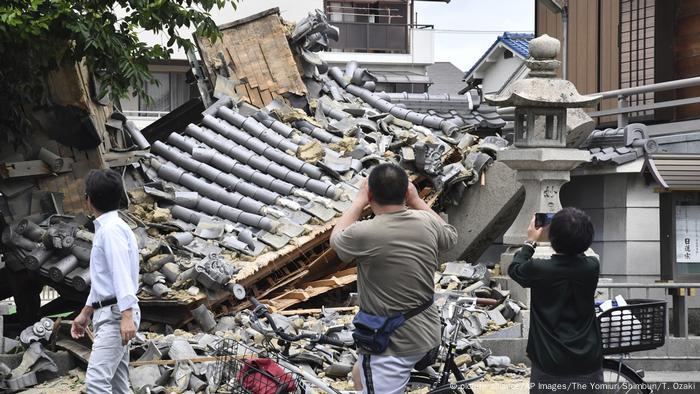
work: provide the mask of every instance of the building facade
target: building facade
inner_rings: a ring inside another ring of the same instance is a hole
[[[600,142],[616,133],[620,134],[626,124],[638,123],[645,125],[643,137],[652,140],[657,152],[698,153],[700,149],[700,84],[677,89],[650,91],[624,95],[622,106],[639,107],[639,111],[621,114],[615,113],[619,106],[617,94],[608,94],[598,108],[589,112],[596,122],[597,133],[582,148],[591,150],[593,162],[574,171],[571,180],[562,190],[562,204],[582,207],[592,216],[597,231],[593,248],[601,257],[602,276],[621,282],[652,282],[660,279],[661,251],[660,218],[658,185],[648,181],[641,173],[644,162],[649,153],[631,140]],[[679,80],[700,75],[700,58],[694,49],[700,36],[700,25],[694,22],[700,15],[700,0],[607,0],[603,1],[569,0],[569,11],[567,76],[583,94],[613,91]],[[562,17],[536,1],[536,35],[547,34],[562,39]]]
[[[535,36],[531,34],[524,34],[505,32],[496,39],[496,40],[478,61],[465,73],[464,78],[468,85],[481,85],[484,94],[499,94],[514,81],[525,77],[528,71],[525,62],[529,56],[528,43]]]
[[[268,0],[240,1],[235,9],[229,5],[212,13],[213,20],[219,25],[250,16],[270,8],[279,7],[281,16],[287,21],[296,22],[317,9],[323,10],[331,23],[339,29],[339,40],[331,43],[331,50],[320,54],[321,58],[332,66],[343,66],[353,60],[372,71],[377,77],[377,91],[395,92],[426,93],[431,83],[426,67],[434,63],[434,34],[432,25],[417,24],[413,10],[414,0],[401,0],[357,1],[352,2],[321,0],[300,0],[290,1]],[[153,75],[161,83],[147,86],[147,91],[154,100],[151,104],[137,98],[122,100],[122,109],[128,117],[143,127],[200,94],[193,86],[186,55],[182,50],[176,50],[169,61],[150,65]],[[141,37],[146,43],[166,45],[166,37],[147,34]],[[440,1],[436,1],[435,7],[440,7]]]

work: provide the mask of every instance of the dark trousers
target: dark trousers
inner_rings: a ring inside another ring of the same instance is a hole
[[[530,394],[558,393],[559,394],[563,392],[568,394],[577,393],[585,394],[594,393],[602,394],[603,374],[602,369],[592,373],[583,375],[570,375],[562,376],[549,374],[543,371],[533,364],[531,369],[530,384]]]

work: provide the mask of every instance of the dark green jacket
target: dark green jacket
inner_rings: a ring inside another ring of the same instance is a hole
[[[515,254],[512,264],[508,268],[509,276],[522,286],[531,289],[531,319],[527,350],[528,358],[544,372],[555,375],[578,375],[591,373],[602,367],[602,348],[600,332],[594,310],[594,299],[599,273],[599,262],[597,258],[583,255],[574,256],[552,255],[550,259],[531,259],[534,252],[533,247],[525,246]]]

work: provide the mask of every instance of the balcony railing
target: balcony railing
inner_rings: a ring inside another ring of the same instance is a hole
[[[690,78],[675,80],[609,91],[599,93],[604,99],[617,98],[618,104],[617,108],[603,110],[589,113],[590,117],[600,117],[613,115],[617,115],[617,128],[625,127],[629,121],[629,114],[638,112],[696,104],[700,103],[700,97],[693,97],[657,102],[649,104],[630,106],[629,101],[630,96],[643,93],[658,92],[696,86],[700,86],[700,77],[694,77]]]
[[[656,102],[648,104],[630,106],[629,103],[630,96],[646,93],[666,91],[690,87],[700,86],[700,77],[693,77],[682,79],[614,90],[596,93],[592,93],[592,95],[601,95],[603,100],[617,98],[617,108],[606,109],[587,113],[594,118],[617,115],[617,128],[626,127],[630,119],[630,114],[640,112],[679,107],[689,105],[700,104],[700,96]],[[501,107],[496,110],[504,119],[509,120],[514,116],[515,107]]]
[[[331,42],[331,49],[346,52],[377,53],[389,53],[408,54],[410,46],[410,30],[414,28],[419,29],[432,29],[433,25],[400,24],[378,23],[344,22],[333,22],[331,23],[339,29],[339,40],[336,42]]]
[[[168,114],[170,111],[158,111],[138,110],[125,110],[121,112],[127,117],[130,118],[134,117],[155,118],[159,118]]]

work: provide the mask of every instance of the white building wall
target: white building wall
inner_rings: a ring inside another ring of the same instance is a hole
[[[213,19],[217,25],[221,25],[241,19],[266,10],[271,8],[278,7],[282,18],[291,22],[295,22],[303,18],[316,9],[323,9],[323,0],[242,0],[237,5],[235,9],[228,3],[224,8],[212,10],[211,14]],[[154,34],[150,32],[143,32],[138,35],[143,41],[150,45],[159,44],[165,46],[168,40],[165,34]],[[173,59],[186,59],[185,52],[180,49],[174,49],[175,51],[171,57]],[[180,31],[186,38],[190,38],[195,29],[180,29]]]
[[[505,47],[497,47],[494,51],[486,60],[486,62],[479,67],[474,74],[474,78],[483,78],[483,83],[482,87],[485,94],[489,94],[498,93],[502,88],[523,64],[525,61],[516,55],[510,58],[504,58]]]
[[[409,54],[354,53],[338,52],[326,52],[321,54],[322,58],[333,65],[343,65],[352,60],[356,60],[363,65],[400,65],[409,66],[414,64],[423,66],[434,63],[434,33],[432,29],[410,29],[410,38],[411,46]],[[287,21],[295,22],[305,17],[316,9],[323,10],[323,0],[242,0],[235,9],[229,3],[222,9],[212,11],[212,17],[218,26],[250,16],[268,9],[276,7],[280,8],[281,17]],[[167,39],[164,34],[155,34],[148,32],[142,32],[139,36],[145,42],[152,45],[156,44],[167,45]],[[176,59],[186,59],[185,53],[180,49],[176,49],[171,58]],[[192,36],[193,29],[185,29],[180,31],[188,38]],[[421,67],[422,72],[425,72],[425,68]],[[398,70],[408,70],[404,67]]]

